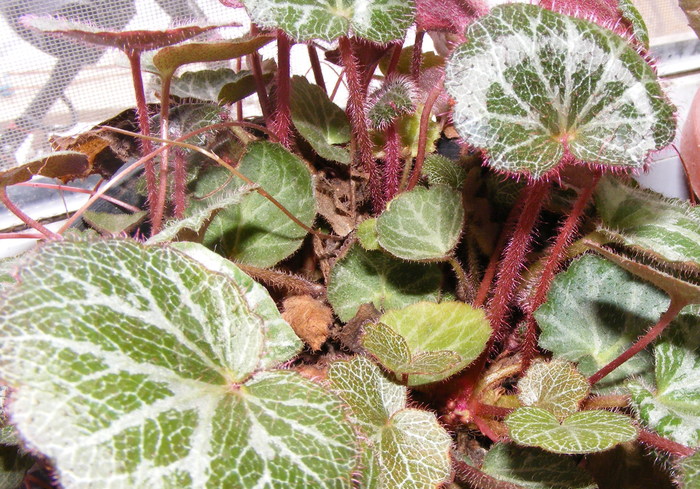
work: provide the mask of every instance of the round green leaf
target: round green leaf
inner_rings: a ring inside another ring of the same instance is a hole
[[[470,25],[466,35],[468,42],[457,48],[447,66],[445,87],[456,101],[453,119],[458,132],[468,142],[487,151],[490,165],[498,170],[539,178],[571,159],[607,167],[642,169],[650,152],[671,143],[675,131],[674,108],[665,98],[653,70],[626,40],[592,22],[567,16],[532,5],[511,4],[495,7],[490,13]]]
[[[404,37],[407,29],[413,22],[414,14],[414,2],[410,0],[243,0],[253,22],[265,28],[278,28],[283,30],[293,38],[304,41],[319,39],[329,41],[352,34],[375,42],[384,43]]]
[[[508,482],[526,489],[594,489],[598,487],[586,471],[578,467],[572,458],[548,453],[538,449],[519,447],[515,445],[496,443],[487,453],[482,466],[481,471],[501,481]]]
[[[542,408],[554,414],[557,418],[562,419],[577,411],[580,403],[589,394],[590,386],[586,378],[578,372],[573,364],[558,360],[548,362],[540,361],[534,362],[518,383],[518,398],[523,405]]]
[[[328,285],[328,299],[335,312],[342,321],[347,322],[355,315],[362,304],[373,303],[375,307],[385,310],[399,308],[423,300],[437,300],[442,277],[439,267],[434,264],[424,264],[407,263],[377,251],[365,251],[359,246],[353,246],[344,258],[337,262],[331,272]]]
[[[244,264],[260,267],[270,267],[294,253],[300,246],[307,233],[271,202],[259,194],[255,193],[244,197],[240,203],[218,213],[212,220],[204,236],[204,244]],[[312,226],[316,213],[312,173],[302,160],[277,144],[261,141],[250,144],[237,169],[269,193],[307,226]],[[220,187],[231,175],[226,169],[216,168],[196,183],[195,195],[205,195]],[[194,213],[209,205],[210,200],[218,198],[215,192],[209,198],[194,202],[189,212]],[[235,188],[244,185],[240,179],[234,177],[229,184]]]
[[[436,352],[453,353],[460,358],[454,363],[457,358],[453,354],[451,362],[442,362],[443,366],[452,363],[451,367],[438,373],[424,374],[412,374],[408,376],[408,386],[414,386],[443,380],[466,367],[482,352],[491,334],[491,327],[482,310],[473,308],[467,304],[459,302],[449,302],[439,303],[420,302],[398,310],[388,311],[378,320],[403,338],[411,354],[411,362],[420,354]],[[388,356],[387,348],[376,344],[372,350],[380,359]],[[411,370],[415,367],[410,365],[403,369]]]
[[[570,416],[560,423],[556,416],[548,411],[537,407],[524,407],[517,409],[507,417],[505,421],[512,439],[521,445],[537,447],[554,453],[567,454],[580,454],[604,451],[618,444],[635,440],[637,436],[637,432],[629,417],[603,410],[585,411],[575,413]]]
[[[541,330],[539,345],[561,358],[578,363],[578,369],[583,375],[590,376],[621,354],[649,327],[653,325],[667,308],[669,300],[665,294],[652,286],[637,279],[611,262],[595,255],[586,255],[572,263],[568,270],[558,275],[553,282],[547,301],[534,313]],[[643,351],[624,363],[595,386],[599,388],[612,388],[631,375],[645,374],[651,371],[651,358],[648,352]]]
[[[466,170],[457,162],[436,153],[433,153],[426,156],[421,173],[426,176],[430,185],[445,185],[458,190],[462,187],[467,176]]]
[[[21,268],[20,281],[0,302],[0,377],[13,388],[10,416],[24,441],[50,459],[62,486],[66,489],[144,487],[212,488],[295,487],[348,488],[355,453],[353,432],[345,420],[340,400],[322,387],[290,371],[264,371],[269,350],[276,363],[290,359],[296,349],[282,348],[276,336],[290,333],[264,289],[249,278],[239,283],[232,278],[242,272],[202,247],[190,244],[187,252],[198,260],[167,248],[145,247],[134,242],[114,240],[102,242],[66,241],[45,246]]]
[[[388,204],[387,209],[378,217],[376,227],[380,246],[393,255],[407,260],[426,260],[443,258],[448,255],[457,244],[461,233],[464,216],[460,193],[446,186],[436,186],[428,189],[420,187],[399,195]]]

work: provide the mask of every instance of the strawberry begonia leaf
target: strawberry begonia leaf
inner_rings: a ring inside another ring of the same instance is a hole
[[[603,410],[583,411],[575,413],[560,422],[555,415],[545,409],[534,407],[523,407],[517,409],[506,418],[505,422],[508,427],[511,438],[517,443],[527,446],[538,447],[554,453],[565,454],[577,454],[592,453],[606,450],[618,444],[635,440],[637,436],[637,431],[630,418],[624,415]]]
[[[679,461],[678,463],[679,471],[679,484],[682,489],[700,489],[700,452],[696,452],[696,453]]]
[[[581,375],[571,363],[559,360],[548,362],[540,361],[533,363],[518,383],[518,397],[523,405],[542,408],[554,414],[557,418],[562,419],[577,411],[580,403],[588,394],[590,390],[590,386],[586,378]]]
[[[482,471],[498,480],[514,484],[525,489],[597,489],[597,485],[593,481],[588,473],[576,466],[575,461],[568,457],[549,453],[538,449],[520,447],[512,444],[496,443],[486,454],[481,470]]]
[[[586,255],[572,263],[568,270],[558,275],[554,280],[546,302],[534,313],[541,330],[539,345],[561,358],[577,363],[577,367],[583,375],[590,376],[621,354],[649,327],[655,323],[668,306],[670,300],[663,292],[633,276],[608,260],[594,255]],[[595,386],[599,389],[613,388],[632,375],[645,375],[651,371],[651,357],[648,352],[642,351],[613,371]]]
[[[443,380],[469,365],[484,349],[491,333],[491,328],[482,310],[460,302],[444,302],[439,304],[427,302],[419,302],[403,308],[389,311],[382,315],[378,321],[382,326],[369,327],[363,340],[363,346],[379,360],[385,367],[406,378],[408,386],[414,386]]]
[[[264,488],[308,487],[349,488],[355,452],[353,432],[345,420],[340,400],[325,389],[291,371],[265,369],[290,359],[301,346],[263,288],[249,279],[237,282],[241,270],[197,244],[186,245],[183,252],[121,240],[97,242],[67,241],[45,245],[24,263],[18,284],[8,291],[0,304],[1,378],[13,388],[9,417],[25,442],[48,457],[62,486],[68,489],[93,487]]]
[[[380,311],[400,308],[419,301],[434,301],[438,298],[442,276],[440,269],[436,264],[425,264],[409,263],[392,257],[380,251],[365,251],[358,245],[354,245],[345,256],[336,263],[330,274],[328,286],[328,299],[338,317],[343,321],[349,321],[357,312],[361,305],[372,302]]]
[[[700,343],[697,338],[697,332],[700,327],[700,317],[698,308],[694,307],[683,311],[669,327],[669,330],[654,348],[655,366],[655,387],[651,388],[643,382],[629,382],[628,387],[631,394],[632,404],[642,421],[648,426],[663,436],[685,445],[695,447],[700,446]]]
[[[445,87],[456,101],[453,120],[458,133],[469,143],[486,150],[490,165],[496,170],[523,175],[535,179],[556,171],[559,165],[573,160],[611,169],[638,169],[643,167],[649,153],[670,143],[675,131],[674,108],[665,98],[653,70],[625,39],[591,22],[557,13],[533,5],[511,4],[495,7],[490,13],[471,24],[467,30],[468,42],[458,47],[447,65]]]
[[[303,41],[318,39],[330,41],[342,36],[353,35],[380,43],[384,43],[404,37],[407,28],[413,23],[414,15],[413,0],[243,0],[253,22],[265,28],[279,28],[295,39]]]
[[[328,375],[333,389],[348,405],[352,419],[365,437],[365,442],[361,475],[363,487],[379,489],[433,489],[446,480],[451,472],[450,453],[452,439],[439,424],[434,414],[427,411],[407,408],[406,388],[389,381],[377,366],[364,357],[356,357],[351,360],[338,362],[331,365]]]

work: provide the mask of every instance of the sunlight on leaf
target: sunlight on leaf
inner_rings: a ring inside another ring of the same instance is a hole
[[[559,360],[553,360],[548,362],[540,361],[533,363],[518,383],[518,397],[523,405],[542,408],[554,414],[557,418],[562,419],[577,411],[581,402],[589,394],[590,386],[586,378],[578,372],[573,364]]]

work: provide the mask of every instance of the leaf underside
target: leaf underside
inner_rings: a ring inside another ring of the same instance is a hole
[[[469,25],[466,36],[468,41],[456,50],[447,66],[445,87],[456,101],[453,119],[458,132],[467,142],[487,151],[490,165],[497,170],[539,178],[555,170],[560,163],[574,160],[611,168],[643,168],[649,152],[671,143],[675,131],[674,108],[664,97],[653,70],[623,38],[591,22],[570,17],[531,5],[512,4],[495,7],[490,14]]]

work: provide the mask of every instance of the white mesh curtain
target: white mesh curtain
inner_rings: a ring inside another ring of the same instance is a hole
[[[247,18],[243,10],[226,8],[215,0],[0,0],[0,166],[26,161],[50,150],[47,141],[50,134],[68,132],[97,123],[133,105],[133,91],[125,57],[119,52],[97,48],[28,30],[20,24],[20,16],[28,14],[51,14],[88,22],[101,27],[113,29],[156,29],[193,20],[208,19],[217,22],[235,21],[246,22]]]

